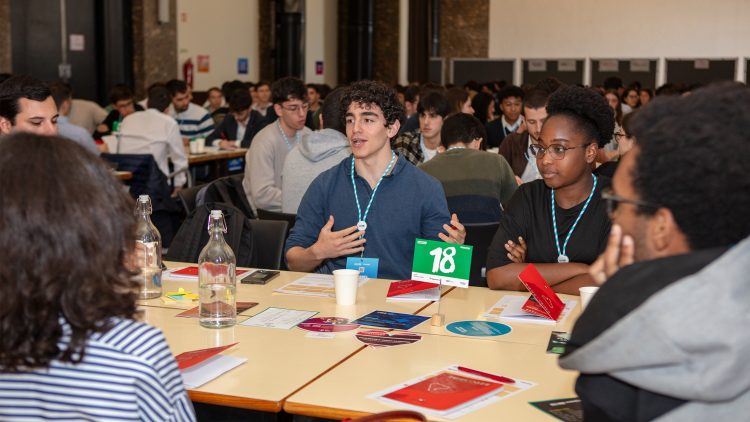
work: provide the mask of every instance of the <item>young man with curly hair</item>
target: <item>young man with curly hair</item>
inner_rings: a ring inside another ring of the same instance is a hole
[[[347,257],[379,258],[378,278],[395,279],[410,279],[415,238],[438,239],[455,243],[464,243],[465,231],[455,215],[450,216],[442,187],[437,180],[422,172],[391,150],[390,141],[397,133],[404,117],[404,111],[394,90],[380,82],[360,81],[351,85],[344,94],[341,101],[342,113],[345,117],[347,137],[352,148],[352,156],[318,176],[309,187],[300,204],[295,225],[286,243],[286,257],[289,269],[295,271],[313,271],[327,273],[346,266]]]
[[[393,142],[393,148],[399,155],[403,155],[408,161],[415,165],[427,162],[436,156],[440,152],[444,150],[441,145],[441,130],[445,119],[451,111],[451,104],[441,91],[431,91],[421,96],[417,109],[419,124],[419,129],[399,135]]]
[[[611,182],[608,178],[592,175],[592,165],[599,149],[607,143],[614,128],[614,116],[604,98],[592,90],[578,87],[566,87],[560,89],[551,96],[547,108],[548,114],[537,143],[531,146],[531,156],[535,156],[542,179],[523,184],[512,197],[488,252],[487,274],[489,288],[508,290],[525,290],[517,276],[529,263],[533,263],[556,292],[578,294],[578,287],[595,284],[588,272],[589,267],[604,249],[610,226],[601,192]]]
[[[623,158],[615,174],[611,190],[604,193],[613,223],[606,251],[590,268],[595,281],[603,284],[577,322],[560,366],[581,372],[575,389],[582,401],[585,420],[733,420],[745,418],[750,400],[750,365],[746,356],[750,343],[746,321],[750,311],[750,237],[750,182],[745,161],[750,152],[745,128],[750,127],[750,90],[738,84],[722,84],[694,91],[690,96],[659,97],[635,116],[632,130],[638,144]]]

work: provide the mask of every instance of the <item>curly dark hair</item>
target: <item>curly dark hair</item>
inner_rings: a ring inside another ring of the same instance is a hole
[[[640,150],[633,173],[633,183],[642,200],[668,208],[694,250],[731,245],[750,235],[750,178],[747,174],[746,157],[750,156],[750,143],[747,139],[747,129],[750,125],[750,89],[736,83],[722,83],[697,90],[689,96],[667,96],[657,97],[637,114],[632,121],[632,134],[637,140]],[[654,209],[638,208],[641,213],[654,213]]]
[[[111,317],[133,318],[136,314],[136,302],[139,284],[126,263],[134,247],[135,226],[134,203],[105,163],[72,141],[57,137],[46,137],[23,132],[4,137],[0,142],[3,153],[0,158],[0,248],[3,252],[0,265],[0,372],[19,372],[47,366],[54,360],[76,363],[83,359],[86,340],[94,332],[104,332],[109,329]],[[62,335],[61,318],[72,328],[70,341],[62,348],[57,345]]]
[[[615,116],[604,97],[591,89],[574,86],[563,86],[556,91],[550,96],[547,106],[548,119],[556,115],[561,115],[567,117],[573,121],[578,129],[590,140],[594,140],[600,148],[605,146],[613,136],[615,124]]]
[[[508,85],[503,88],[498,92],[497,97],[497,101],[501,103],[505,99],[511,97],[515,97],[519,98],[523,100],[524,96],[524,91],[519,87],[515,85]]]
[[[348,87],[342,96],[341,101],[341,114],[345,116],[351,103],[356,103],[365,106],[377,105],[382,111],[388,127],[398,121],[403,125],[405,118],[405,114],[404,107],[399,101],[395,90],[382,82],[376,81],[363,80],[355,82]]]

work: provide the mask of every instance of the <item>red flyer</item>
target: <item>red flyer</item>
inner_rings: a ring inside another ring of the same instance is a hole
[[[532,314],[548,318],[556,321],[565,307],[566,306],[538,271],[533,264],[529,264],[519,275],[520,280],[532,295],[521,309]]]
[[[432,289],[437,286],[433,283],[422,282],[413,280],[402,280],[400,281],[395,281],[391,283],[388,290],[387,297],[394,297],[406,294]]]
[[[212,357],[239,343],[237,342],[228,345],[185,352],[175,356],[179,369],[186,369],[198,364]]]
[[[190,277],[199,277],[199,270],[198,266],[189,266],[179,270],[171,271],[170,274],[175,276]],[[236,269],[236,277],[249,271],[248,270],[240,269]]]
[[[436,375],[381,396],[382,397],[411,405],[438,411],[445,411],[492,393],[496,392],[503,388],[503,384],[464,376],[448,372],[443,372]]]

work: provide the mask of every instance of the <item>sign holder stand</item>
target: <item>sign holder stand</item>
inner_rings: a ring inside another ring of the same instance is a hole
[[[439,286],[440,295],[437,302],[438,306],[437,313],[433,314],[431,318],[431,325],[439,327],[444,325],[445,321],[445,315],[440,312],[440,308],[442,300],[442,281],[441,279]]]

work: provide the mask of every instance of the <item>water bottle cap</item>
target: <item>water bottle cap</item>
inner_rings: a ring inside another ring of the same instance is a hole
[[[210,214],[211,217],[214,218],[218,218],[223,217],[223,213],[222,210],[212,210]]]
[[[139,195],[138,200],[140,202],[148,202],[150,199],[149,195]]]

